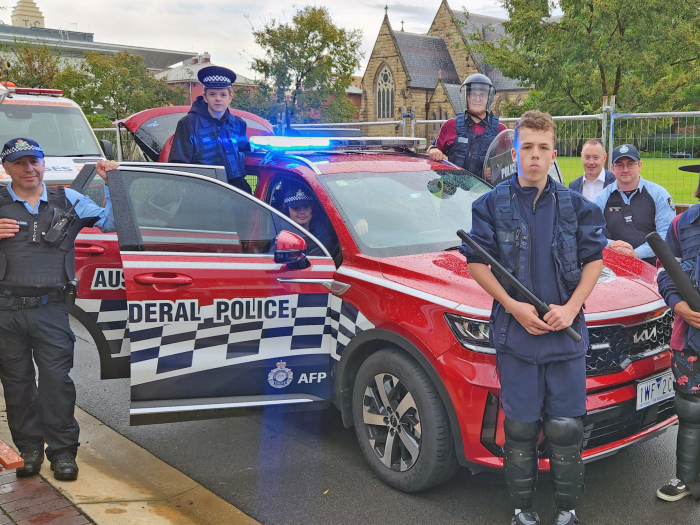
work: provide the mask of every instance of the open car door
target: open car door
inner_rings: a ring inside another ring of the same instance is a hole
[[[195,174],[136,166],[122,166],[108,175],[114,205],[127,300],[131,350],[131,423],[136,424],[219,417],[242,408],[259,406],[326,407],[330,398],[329,360],[331,348],[329,294],[336,268],[328,252],[320,246],[322,256],[309,258],[309,266],[294,270],[294,264],[275,262],[275,241],[283,232],[302,233],[294,223],[254,197],[211,178]]]

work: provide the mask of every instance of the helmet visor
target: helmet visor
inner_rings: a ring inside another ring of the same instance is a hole
[[[485,111],[490,112],[492,108],[495,96],[495,88],[485,83],[472,83],[462,85],[461,90],[461,101],[465,112],[467,109],[473,113],[479,113]]]

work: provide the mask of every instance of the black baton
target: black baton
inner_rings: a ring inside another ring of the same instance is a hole
[[[687,302],[691,309],[696,312],[700,312],[700,295],[694,286],[662,237],[656,231],[647,235],[646,240],[654,252],[678,290],[683,299]]]
[[[506,280],[519,292],[525,297],[528,302],[534,306],[539,314],[543,315],[551,311],[548,305],[538,298],[490,255],[475,241],[463,230],[458,230],[457,235],[482,259],[486,261],[491,265],[492,269],[496,271]],[[570,326],[563,330],[564,333],[577,343],[581,341],[582,336]]]

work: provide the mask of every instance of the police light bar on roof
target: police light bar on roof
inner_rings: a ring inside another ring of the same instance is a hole
[[[384,148],[405,149],[425,146],[426,140],[422,138],[402,137],[296,137],[274,136],[254,136],[249,139],[253,151],[273,152],[278,151],[309,151],[332,150],[363,149],[377,149]]]

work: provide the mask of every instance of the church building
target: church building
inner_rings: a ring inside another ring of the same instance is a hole
[[[402,106],[414,107],[417,120],[438,120],[452,118],[464,110],[460,100],[460,87],[463,80],[473,73],[483,73],[491,79],[497,90],[494,111],[497,115],[502,100],[520,101],[528,96],[530,88],[518,86],[518,80],[505,77],[499,70],[484,63],[480,56],[468,52],[463,46],[468,34],[477,29],[489,40],[497,40],[504,34],[503,19],[470,13],[466,28],[457,23],[455,19],[465,22],[466,18],[463,10],[453,11],[446,0],[442,1],[426,35],[393,29],[386,13],[361,83],[363,88],[360,121],[393,121],[402,119]],[[440,124],[416,126],[415,134],[431,140],[438,134]],[[392,126],[373,126],[366,131],[373,135],[395,135],[397,130]],[[488,24],[493,31],[485,29]]]

